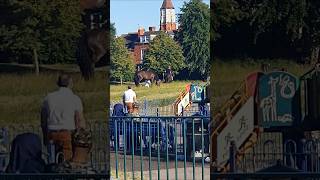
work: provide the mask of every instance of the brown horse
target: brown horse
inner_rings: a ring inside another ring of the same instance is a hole
[[[81,72],[84,79],[88,80],[94,77],[94,69],[98,62],[101,65],[107,65],[110,63],[108,60],[109,55],[107,51],[108,36],[107,25],[107,18],[104,17],[105,20],[101,19],[98,19],[98,22],[92,19],[94,12],[104,12],[104,6],[106,2],[105,0],[80,0],[80,7],[82,11],[82,19],[83,23],[88,27],[82,33],[78,43],[77,56],[78,63],[80,67]]]
[[[89,31],[85,31],[80,38],[80,40],[78,44],[77,57],[78,63],[80,67],[81,72],[84,79],[88,80],[94,77],[94,69],[97,63],[100,63],[100,65],[106,65],[110,62],[108,62],[107,43],[107,32],[103,30],[91,30]]]
[[[136,86],[139,86],[139,83],[143,80],[150,80],[152,84],[153,83],[155,82],[157,86],[160,86],[160,83],[161,81],[156,73],[153,71],[147,70],[149,71],[141,70],[143,71],[139,71],[135,73],[134,81]]]

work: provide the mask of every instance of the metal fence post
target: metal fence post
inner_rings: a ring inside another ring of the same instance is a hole
[[[147,101],[148,100],[144,99],[144,110],[143,110],[146,117],[147,113]]]
[[[157,106],[156,113],[157,117],[159,117],[159,108]]]
[[[48,158],[48,162],[49,164],[54,163],[56,163],[55,158],[56,160],[55,153],[55,146],[53,141],[51,140],[50,139],[48,146],[48,152],[49,150],[48,154],[49,154]]]
[[[6,151],[9,151],[5,149],[5,148],[9,141],[8,140],[8,132],[7,128],[2,128],[2,141],[1,146],[4,148],[3,151],[0,152],[1,153],[0,156],[0,172],[4,172],[5,171],[6,161]]]
[[[230,157],[229,162],[230,160],[229,164],[230,162],[230,172],[236,172],[236,148],[235,141],[231,141],[230,146]]]
[[[301,139],[301,143],[302,149],[301,153],[302,155],[301,167],[303,171],[307,171],[307,160],[306,149],[305,144],[306,146],[306,139]]]
[[[183,117],[184,115],[184,109],[182,105],[182,112],[181,113]]]

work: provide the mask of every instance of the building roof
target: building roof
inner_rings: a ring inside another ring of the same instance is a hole
[[[130,49],[134,49],[134,47],[136,42],[139,42],[139,38],[137,33],[131,33],[127,34],[121,36],[126,40],[126,46]]]
[[[122,37],[126,40],[126,44],[127,48],[133,50],[136,43],[140,43],[140,39],[139,38],[138,33],[129,33],[127,34],[121,35],[121,37]],[[146,31],[143,36],[158,35],[162,31]],[[165,32],[169,35],[174,35],[175,33],[175,31],[168,31],[170,32]]]
[[[161,8],[162,9],[174,9],[174,8],[173,4],[171,0],[164,0],[162,5]]]

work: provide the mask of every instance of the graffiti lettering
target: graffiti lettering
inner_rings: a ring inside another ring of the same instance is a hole
[[[282,73],[276,72],[264,76],[260,81],[260,91],[259,89],[260,104],[259,104],[261,115],[259,115],[262,121],[266,123],[265,126],[275,125],[279,123],[282,124],[286,124],[292,122],[294,118],[292,114],[291,115],[292,102],[296,92],[296,81],[297,79],[293,76],[289,74],[281,72]]]
[[[295,94],[295,87],[294,82],[290,81],[290,77],[287,75],[283,77],[282,78],[282,73],[280,76],[280,80],[279,84],[281,87],[280,91],[281,97],[283,97],[287,99],[288,99],[292,98]],[[286,93],[286,88],[289,88],[289,93]]]

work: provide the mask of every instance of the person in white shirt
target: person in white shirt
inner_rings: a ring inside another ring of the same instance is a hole
[[[71,136],[74,131],[84,126],[83,108],[81,100],[78,96],[74,94],[72,90],[73,84],[72,78],[66,74],[60,75],[57,83],[59,87],[58,90],[48,94],[45,98],[41,110],[41,125],[43,132],[45,143],[46,145],[48,141],[53,141],[56,147],[56,152],[62,151],[64,156],[64,160],[71,160],[72,156],[72,140]]]
[[[128,112],[129,113],[131,113],[129,114],[133,113],[133,106],[136,101],[136,93],[132,90],[131,86],[128,86],[128,90],[125,91],[123,97],[123,101],[124,105],[126,108]]]

